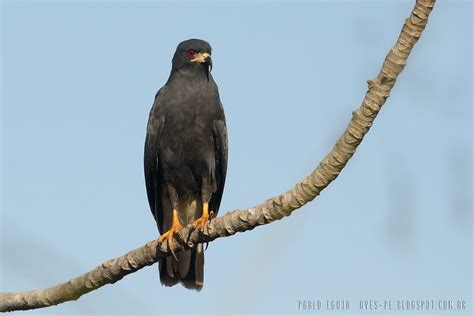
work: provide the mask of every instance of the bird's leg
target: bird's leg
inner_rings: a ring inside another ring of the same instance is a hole
[[[178,215],[177,209],[173,209],[172,218],[172,225],[168,231],[164,233],[159,237],[158,242],[160,244],[166,239],[167,239],[168,245],[168,249],[174,254],[173,252],[175,248],[174,241],[174,234],[176,234],[179,230],[183,228],[179,220]]]
[[[203,204],[203,208],[201,217],[193,222],[193,228],[198,228],[201,233],[205,230],[204,229],[206,223],[209,219],[210,218],[210,214],[208,209],[209,205],[208,202],[204,202]]]

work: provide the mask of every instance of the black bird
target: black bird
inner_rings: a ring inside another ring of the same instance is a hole
[[[217,214],[222,197],[226,175],[228,149],[225,117],[217,86],[210,72],[212,68],[211,47],[205,40],[191,39],[179,43],[172,61],[172,68],[168,81],[157,93],[149,117],[145,142],[144,161],[145,179],[149,204],[161,235],[158,242],[167,240],[169,248],[174,249],[173,234],[183,226],[191,223],[202,232],[207,221]],[[160,260],[159,267],[161,283],[166,286],[172,286],[180,282],[187,288],[199,290],[203,287],[204,249],[201,243],[194,248]]]

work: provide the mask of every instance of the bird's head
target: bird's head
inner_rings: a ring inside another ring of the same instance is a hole
[[[178,45],[172,61],[173,69],[178,70],[204,71],[206,75],[209,81],[209,73],[212,69],[212,62],[211,55],[212,49],[209,43],[203,40],[197,39],[191,39],[182,42]]]

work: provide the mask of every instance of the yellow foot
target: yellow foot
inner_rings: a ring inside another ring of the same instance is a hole
[[[183,227],[179,221],[178,217],[177,210],[173,210],[173,214],[172,225],[170,229],[166,232],[161,235],[158,239],[158,244],[162,244],[166,238],[167,241],[168,249],[172,252],[173,252],[175,248],[174,239],[174,235],[178,233]]]
[[[165,241],[166,238],[167,241],[168,249],[172,251],[174,251],[176,247],[174,241],[174,235],[177,234],[180,229],[182,229],[182,226],[175,226],[177,227],[173,227],[169,230],[160,236],[158,240],[158,243],[161,244]]]
[[[194,229],[195,228],[198,228],[201,233],[204,231],[205,224],[206,224],[208,220],[212,217],[213,213],[212,210],[210,213],[208,210],[208,203],[204,203],[203,205],[203,209],[202,216],[198,219],[194,221],[192,225]]]

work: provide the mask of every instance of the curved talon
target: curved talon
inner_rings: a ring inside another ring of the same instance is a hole
[[[159,237],[158,242],[161,245],[164,241],[166,238],[168,249],[169,250],[176,261],[180,261],[179,260],[174,251],[176,247],[175,248],[174,239],[174,234],[176,234],[179,236],[178,232],[180,228],[176,228],[178,229],[171,229]]]
[[[209,216],[204,217],[203,215],[202,217],[198,219],[193,222],[193,227],[194,229],[198,228],[201,233],[205,230],[204,229],[205,225],[209,218]]]
[[[210,215],[211,212],[211,217],[214,212],[212,210],[209,214],[208,207],[208,203],[203,203],[203,207],[202,216],[198,219],[194,221],[192,225],[193,229],[194,229],[198,228],[201,234],[204,230],[205,225],[210,218],[211,218]]]
[[[177,211],[178,210],[173,210],[173,216],[172,225],[170,229],[161,235],[158,239],[158,244],[161,245],[164,241],[166,238],[168,249],[176,260],[179,261],[177,257],[174,252],[175,248],[175,239],[174,235],[176,234],[179,238],[180,237],[179,232],[183,227],[180,223],[178,218]]]
[[[177,234],[179,237],[179,230],[182,229],[182,226],[176,227],[177,226],[173,227],[169,230],[163,234],[158,238],[158,243],[161,244],[165,241],[166,238],[167,242],[167,243],[169,250],[173,251],[176,247],[175,246],[175,239],[174,235]]]

